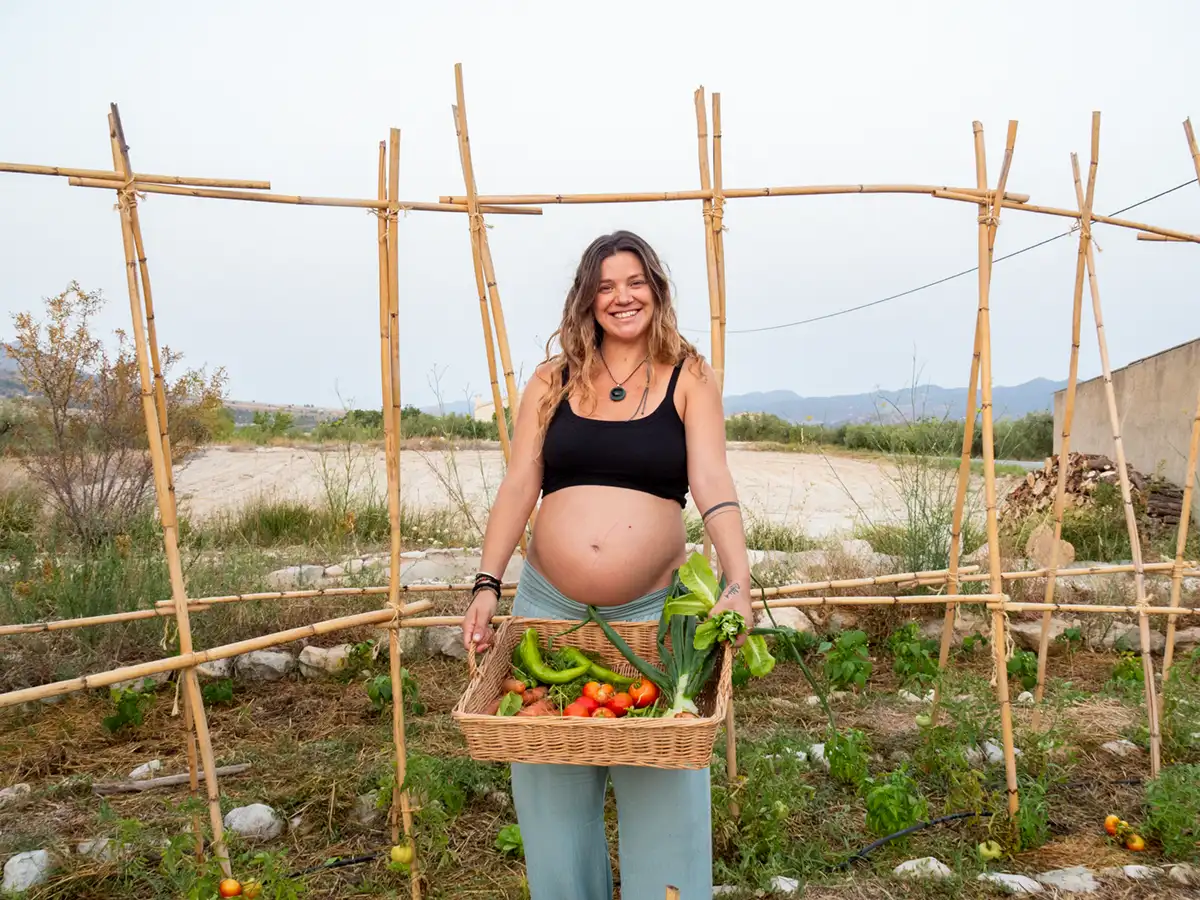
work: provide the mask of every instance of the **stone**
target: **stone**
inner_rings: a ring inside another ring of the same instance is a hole
[[[1140,630],[1136,624],[1116,624],[1103,638],[1101,644],[1106,650],[1121,647],[1140,652],[1141,647]],[[1151,630],[1149,636],[1152,653],[1161,654],[1165,648],[1166,641],[1165,636],[1162,632]]]
[[[467,652],[462,641],[463,632],[460,626],[433,626],[424,629],[424,642],[425,648],[431,656],[443,656],[460,660],[466,660]]]
[[[353,648],[351,644],[341,644],[325,648],[310,645],[303,648],[298,657],[298,663],[301,675],[308,678],[316,678],[337,673],[345,668],[350,653]]]
[[[903,750],[894,750],[888,755],[888,760],[894,764],[898,765],[906,763],[911,761],[911,755],[907,752]]]
[[[372,791],[356,798],[354,809],[354,817],[356,822],[365,826],[373,825],[379,818],[381,812],[377,807],[378,791]]]
[[[1130,864],[1123,866],[1121,870],[1126,877],[1133,880],[1151,880],[1163,875],[1162,870],[1156,867]]]
[[[16,854],[9,858],[4,865],[2,887],[5,892],[22,893],[47,881],[53,864],[45,848]]]
[[[830,569],[828,553],[823,550],[808,550],[793,555],[791,559],[795,562],[797,578],[801,581],[809,581],[820,580],[820,574]]]
[[[129,780],[146,780],[152,777],[152,775],[162,769],[162,762],[158,759],[153,759],[148,762],[138,766],[128,774]]]
[[[816,695],[809,695],[806,699],[806,704],[811,707],[815,707],[821,705],[821,698]]]
[[[1051,526],[1044,524],[1038,526],[1030,536],[1025,548],[1026,555],[1035,563],[1037,568],[1047,568],[1051,566],[1055,543],[1054,530]],[[1057,566],[1062,569],[1067,567],[1075,560],[1075,547],[1070,543],[1063,540],[1058,540]]]
[[[198,664],[195,669],[201,676],[214,679],[222,679],[232,677],[234,662],[232,658],[224,658]]]
[[[502,810],[507,809],[512,805],[510,794],[505,791],[494,791],[487,794],[487,799],[490,804]]]
[[[1004,763],[1004,754],[1003,747],[998,743],[991,741],[985,741],[983,745],[983,751],[988,763],[995,765]],[[1022,751],[1018,748],[1014,747],[1014,757],[1021,757]]]
[[[1035,894],[1043,891],[1042,885],[1035,880],[1023,875],[1003,873],[981,873],[976,880],[994,884],[1010,894]]]
[[[27,783],[17,783],[0,791],[0,807],[11,807],[15,808],[24,805],[28,800],[32,793],[32,787]]]
[[[1175,633],[1175,646],[1177,651],[1188,649],[1200,644],[1200,626],[1197,626],[1184,629],[1177,629]]]
[[[809,760],[822,766],[826,771],[830,771],[830,764],[825,754],[825,743],[818,743],[810,746],[808,753]]]
[[[931,703],[933,700],[933,690],[929,691],[923,696],[917,695],[905,689],[901,689],[898,693],[898,697],[908,703]]]
[[[326,567],[324,571],[324,577],[333,579],[345,577],[346,572],[345,567],[341,565],[333,565],[335,566]]]
[[[1100,889],[1100,885],[1090,870],[1084,866],[1076,866],[1067,868],[1053,870],[1034,876],[1043,886],[1055,888],[1066,893],[1093,893]]]
[[[860,539],[848,539],[841,542],[840,547],[842,552],[848,557],[853,560],[865,563],[873,563],[876,555],[874,548],[868,541]]]
[[[828,621],[828,627],[830,631],[837,632],[841,632],[853,630],[857,628],[859,620],[855,614],[841,610],[836,610],[830,614]]]
[[[1100,749],[1114,756],[1125,758],[1132,755],[1138,755],[1142,752],[1137,745],[1127,740],[1119,740],[1117,741],[1111,741],[1101,745]]]
[[[438,557],[407,562],[401,569],[401,584],[408,585],[427,583],[472,583],[478,566],[471,560],[462,560],[446,557]]]
[[[1171,866],[1168,871],[1168,875],[1173,881],[1186,886],[1200,886],[1200,868],[1186,863]]]
[[[119,691],[130,689],[136,692],[153,691],[170,680],[172,672],[159,672],[137,678],[116,682],[111,685],[111,690]]]
[[[104,862],[112,861],[115,856],[111,840],[107,838],[99,838],[80,842],[75,848],[78,855],[91,857]]]
[[[285,823],[275,810],[266,804],[256,803],[232,809],[224,816],[224,826],[252,842],[260,842],[272,840],[282,834]]]
[[[1034,694],[1028,691],[1023,691],[1017,698],[1017,703],[1021,705],[1025,705],[1029,706],[1034,705],[1035,699]]]
[[[772,627],[772,616],[776,625],[783,628],[790,628],[797,632],[814,632],[814,627],[811,621],[801,609],[793,607],[782,607],[777,609],[771,608],[769,617],[766,610],[759,611],[756,618],[756,627]]]
[[[784,894],[795,894],[799,889],[800,885],[797,879],[777,875],[772,878],[771,883],[771,889],[776,892]]]
[[[739,893],[741,889],[735,886],[715,885],[713,888],[713,897],[732,895]]]
[[[269,587],[275,590],[282,590],[319,587],[324,581],[325,567],[321,565],[306,564],[306,565],[291,566],[268,573],[264,580]]]
[[[983,765],[984,759],[983,753],[976,747],[967,747],[964,753],[965,758],[969,766],[980,769]]]
[[[272,649],[255,651],[236,657],[234,667],[237,674],[247,680],[274,681],[281,680],[296,667],[296,658],[290,652]]]
[[[1024,649],[1037,652],[1039,647],[1042,626],[1040,618],[1035,621],[1012,621],[1009,625],[1009,631],[1015,643]],[[1075,622],[1056,617],[1050,619],[1048,654],[1055,655],[1066,651],[1063,643],[1055,640],[1068,629],[1075,626]]]
[[[401,553],[401,559],[414,560],[426,558],[427,553],[423,550],[416,550],[412,551],[405,551]]]
[[[901,877],[944,879],[950,878],[953,874],[949,868],[934,857],[926,857],[906,861],[897,866],[894,870],[894,874]]]

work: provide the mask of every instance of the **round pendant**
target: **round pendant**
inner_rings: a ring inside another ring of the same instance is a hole
[[[620,386],[616,386],[610,390],[610,398],[615,402],[619,402],[625,398],[626,392],[624,388]]]

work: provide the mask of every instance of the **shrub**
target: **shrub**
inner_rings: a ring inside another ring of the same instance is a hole
[[[1167,857],[1176,860],[1186,859],[1193,860],[1200,859],[1200,765],[1176,765],[1163,768],[1158,777],[1147,784],[1145,798],[1145,828],[1149,835],[1159,840]]]

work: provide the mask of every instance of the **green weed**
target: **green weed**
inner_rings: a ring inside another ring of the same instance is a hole
[[[841,633],[832,641],[823,641],[818,649],[826,657],[824,673],[826,678],[835,689],[846,689],[853,685],[863,691],[873,668],[868,653],[867,634],[861,630],[853,630]]]

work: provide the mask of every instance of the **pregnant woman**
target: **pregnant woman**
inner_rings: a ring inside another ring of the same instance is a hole
[[[486,649],[492,638],[489,622],[497,610],[499,580],[540,495],[542,502],[512,608],[515,616],[581,620],[589,604],[610,621],[658,620],[675,569],[686,561],[683,509],[689,490],[722,561],[728,585],[712,614],[731,608],[752,622],[748,563],[741,516],[725,453],[725,427],[720,391],[712,369],[678,331],[666,271],[651,247],[634,233],[621,231],[595,239],[582,256],[556,334],[560,350],[537,368],[520,403],[509,466],[488,519],[474,596],[464,618],[463,643]],[[604,828],[604,797],[611,777],[618,809],[622,900],[661,900],[668,883],[680,888],[683,900],[709,900],[712,894],[710,770],[675,770],[644,767],[513,764],[511,778],[532,900],[611,900],[613,880]]]

